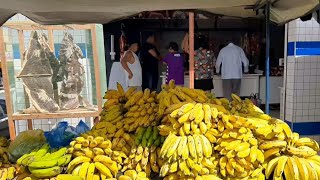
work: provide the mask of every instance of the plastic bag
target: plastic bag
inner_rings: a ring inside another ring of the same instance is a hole
[[[76,131],[78,135],[82,134],[90,130],[90,128],[81,120],[76,127]]]
[[[46,132],[45,135],[49,144],[51,148],[56,148],[68,146],[72,140],[74,138],[78,136],[82,133],[84,133],[89,130],[90,130],[88,126],[82,121],[80,121],[76,128],[73,127],[68,125],[68,122],[59,122],[56,127],[56,128],[51,130],[50,132]]]
[[[46,143],[46,139],[42,130],[28,130],[30,131],[26,131],[19,133],[19,134],[15,139],[9,146],[8,151],[10,155],[10,161],[14,162],[23,155],[26,154],[27,154],[34,150],[39,148],[44,144]]]

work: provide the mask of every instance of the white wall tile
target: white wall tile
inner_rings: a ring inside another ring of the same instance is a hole
[[[308,110],[309,109],[309,105],[308,107],[309,103],[307,102],[305,103],[303,103],[303,108],[304,110]],[[305,111],[303,113],[304,116],[308,115],[308,113],[309,112]],[[309,101],[309,99],[307,100],[306,98],[306,101]]]
[[[305,28],[305,34],[308,35],[312,35],[313,33],[312,32],[312,28]]]
[[[310,76],[304,76],[303,78],[303,82],[310,82]]]
[[[298,109],[300,110],[295,110],[296,115],[298,116],[302,116],[303,114],[303,110],[302,110]]]
[[[308,35],[306,35],[306,41],[312,41],[312,36]]]
[[[294,122],[292,119],[292,115],[290,114],[286,114],[286,120],[290,122]]]
[[[300,110],[303,109],[303,100],[298,103],[296,100],[295,104],[295,108],[296,110]],[[303,112],[297,114],[302,115],[301,113]]]
[[[305,69],[303,75],[310,76],[311,74],[310,70]]]

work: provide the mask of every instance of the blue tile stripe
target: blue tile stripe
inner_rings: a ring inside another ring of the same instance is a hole
[[[295,56],[293,55],[300,56],[320,56],[320,41],[306,41],[302,42],[296,41],[298,42],[288,42],[287,47],[287,55],[290,56]]]
[[[287,49],[287,55],[290,56],[294,56],[294,42],[288,42]]]
[[[293,123],[293,127],[292,131],[299,133],[301,135],[320,135],[320,122],[296,122],[294,123],[286,120],[285,122],[291,127],[291,126]]]
[[[16,59],[20,59],[20,53],[19,44],[17,43],[13,43],[13,58]],[[87,48],[85,43],[77,43],[78,47],[79,46],[83,53],[84,57],[87,57]],[[56,43],[54,44],[55,50],[55,52],[54,52],[57,59],[59,56],[59,52],[61,45],[60,43]]]
[[[80,48],[82,50],[84,57],[87,57],[87,48],[85,43],[76,43]],[[61,43],[55,43],[54,46],[55,52],[54,52],[57,59],[59,56],[59,52],[61,47]]]

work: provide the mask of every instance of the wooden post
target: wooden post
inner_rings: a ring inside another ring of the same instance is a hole
[[[32,119],[28,119],[27,122],[28,131],[29,130],[33,130],[33,124]]]
[[[102,97],[101,93],[100,76],[100,70],[98,65],[99,63],[98,58],[98,54],[96,36],[96,28],[94,24],[93,23],[91,30],[92,48],[93,54],[94,66],[95,72],[96,90],[96,94],[98,109],[99,112],[101,112],[102,108]]]
[[[7,107],[8,122],[10,137],[11,141],[12,140],[16,137],[15,128],[13,117],[12,119],[13,109],[11,100],[10,89],[10,84],[8,74],[7,64],[6,60],[5,45],[3,35],[3,30],[4,29],[0,28],[0,55],[2,70],[3,82],[5,93],[5,99]]]
[[[194,14],[193,12],[189,12],[189,79],[189,85],[192,90],[194,87]]]
[[[50,28],[48,28],[48,36],[49,46],[53,53],[54,51],[55,53],[54,48],[54,44],[53,37],[54,39],[53,34],[53,30]]]

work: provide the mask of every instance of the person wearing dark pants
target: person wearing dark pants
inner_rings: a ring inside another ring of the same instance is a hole
[[[220,66],[222,66],[221,71],[221,78],[223,81],[223,87],[224,97],[229,99],[230,101],[231,99],[231,95],[232,93],[236,94],[240,96],[241,81],[242,75],[242,65],[244,68],[244,72],[248,72],[249,61],[248,60],[242,48],[234,44],[230,41],[230,42],[227,46],[222,49],[221,50],[218,56],[216,64],[216,72],[219,73],[220,71]]]
[[[224,97],[225,97],[229,99],[231,98],[231,94],[233,93],[239,95],[240,95],[241,81],[241,79],[223,79],[223,82],[222,80],[223,85]]]
[[[159,76],[158,67],[158,63],[161,59],[160,54],[155,46],[155,38],[153,34],[148,34],[146,41],[142,46],[141,50],[140,55],[142,62],[142,89],[144,89],[148,88],[151,90],[157,90],[158,80]]]

